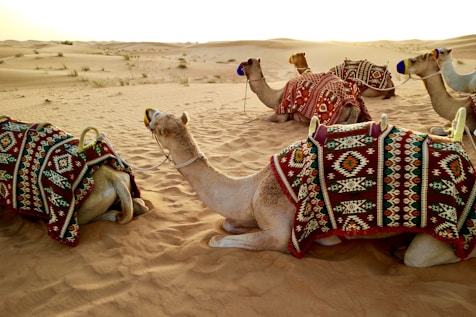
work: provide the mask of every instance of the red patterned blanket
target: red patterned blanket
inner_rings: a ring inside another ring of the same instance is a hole
[[[112,150],[105,142],[100,141],[91,146],[86,147],[85,152],[77,153],[79,140],[71,135],[50,124],[30,125],[3,117],[0,121],[0,206],[11,209],[21,214],[41,218],[47,221],[48,236],[70,247],[77,245],[80,234],[76,211],[94,188],[93,173],[103,164],[108,164],[118,170],[126,171],[130,174],[133,187],[133,197],[140,197],[140,192],[134,181],[131,169],[125,164],[122,168],[116,160]]]
[[[314,116],[318,116],[320,124],[330,125],[335,124],[338,119],[344,105],[351,104],[361,109],[361,111],[358,122],[371,121],[371,117],[355,85],[349,82],[344,81],[334,75],[325,73],[305,73],[293,79],[286,84],[283,96],[283,100],[276,110],[276,114],[290,114],[299,113],[310,120]]]
[[[476,175],[473,165],[459,142],[451,142],[445,139],[400,128],[389,125],[383,132],[378,123],[367,122],[350,125],[319,126],[313,137],[297,142],[271,158],[271,166],[283,190],[296,207],[296,211],[289,248],[295,257],[302,257],[315,240],[334,235],[346,237],[351,236],[393,232],[426,232],[438,239],[450,243],[454,248],[456,255],[463,259],[473,250],[476,242]]]
[[[391,78],[391,73],[388,71],[387,66],[378,66],[366,60],[362,60],[354,61],[345,59],[343,63],[329,70],[329,72],[347,81],[348,80],[357,79],[359,80],[354,80],[360,91],[361,92],[368,88],[365,84],[366,84],[373,88],[382,89],[387,87],[388,82]]]

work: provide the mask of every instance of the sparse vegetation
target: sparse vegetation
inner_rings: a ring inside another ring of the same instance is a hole
[[[180,80],[180,84],[183,85],[187,86],[189,85],[189,81],[188,78],[181,78]]]
[[[73,71],[70,71],[69,75],[73,77],[77,77],[78,76],[78,72],[75,70],[71,70]]]
[[[142,77],[145,78],[149,77],[148,76],[146,73],[142,73]]]
[[[106,82],[101,80],[94,80],[90,82],[92,83],[94,87],[101,88],[102,88],[106,86]]]
[[[81,69],[83,71],[89,71],[90,70],[89,66],[82,66]]]
[[[38,54],[40,53],[36,50],[33,50],[34,54]]]
[[[58,52],[57,55],[59,57],[63,57],[64,56],[62,52]]]
[[[4,60],[0,60],[0,64],[3,64],[4,62]]]
[[[18,57],[22,57],[25,55],[22,53],[19,53],[15,54],[15,57],[20,58]]]
[[[61,43],[61,44],[66,45],[73,45],[73,42],[71,41],[64,41],[62,42]]]

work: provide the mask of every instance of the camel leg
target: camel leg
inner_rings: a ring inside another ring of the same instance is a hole
[[[239,234],[245,233],[249,231],[253,228],[258,228],[258,226],[256,222],[255,221],[247,223],[237,221],[232,219],[227,218],[222,221],[221,226],[224,230],[230,233]]]
[[[264,121],[281,123],[285,122],[289,120],[289,115],[287,114],[274,114],[270,115],[267,115],[262,117],[261,119]]]
[[[407,250],[404,257],[404,263],[409,266],[414,267],[427,267],[437,265],[455,263],[460,261],[461,259],[455,255],[453,248],[447,243],[437,240],[428,234],[418,234],[412,241]]]
[[[133,215],[134,209],[133,203],[130,191],[130,178],[128,174],[124,172],[120,172],[107,165],[102,165],[93,175],[95,186],[89,197],[84,201],[81,207],[78,211],[78,224],[85,224],[90,222],[102,215],[108,212],[110,213],[103,218],[115,221],[121,224],[125,224],[131,220]],[[118,200],[120,200],[122,212],[108,209]],[[114,215],[117,216],[112,220]]]
[[[134,216],[138,216],[143,214],[149,211],[149,209],[146,205],[144,201],[140,198],[134,198],[132,199],[133,205],[133,214]]]
[[[211,238],[209,242],[209,247],[234,248],[239,248],[258,251],[265,250],[269,250],[285,252],[288,250],[289,232],[287,237],[280,237],[271,231],[257,231],[259,232],[254,232],[236,235],[218,235]]]
[[[346,104],[342,110],[340,114],[340,116],[337,122],[339,124],[352,124],[358,122],[358,118],[360,114],[361,110],[357,107],[351,104]]]
[[[388,99],[392,97],[393,96],[395,96],[395,89],[391,89],[393,90],[389,90],[386,94],[383,99]]]
[[[356,123],[358,122],[358,118],[360,114],[361,110],[357,107],[349,104],[345,106],[350,108],[349,109],[350,112],[346,122],[342,122],[345,124],[351,124]]]

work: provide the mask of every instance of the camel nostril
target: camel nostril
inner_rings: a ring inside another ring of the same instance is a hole
[[[409,69],[408,68],[408,60],[406,59],[404,59],[397,64],[396,68],[398,73],[404,74],[408,74]]]

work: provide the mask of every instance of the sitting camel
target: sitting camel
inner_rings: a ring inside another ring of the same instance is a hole
[[[304,52],[300,52],[294,54],[289,57],[289,63],[294,65],[299,74],[302,74],[306,72],[311,72],[311,68],[308,65],[306,57]]]
[[[385,100],[395,95],[395,90],[394,85],[391,79],[391,75],[386,66],[379,66],[365,60],[353,61],[346,59],[343,64],[335,66],[328,71],[333,74],[334,74],[344,80],[353,80],[360,90],[361,96],[368,97],[373,97],[384,96]],[[305,53],[301,52],[290,55],[289,62],[294,65],[300,74],[311,71],[306,60]]]
[[[254,174],[239,178],[230,178],[213,167],[200,150],[188,128],[189,116],[184,112],[180,118],[152,109],[145,109],[144,124],[153,134],[162,149],[168,150],[166,156],[171,159],[180,173],[187,179],[202,201],[211,209],[225,217],[221,227],[231,235],[217,235],[210,239],[209,246],[242,248],[250,250],[271,250],[291,253],[298,258],[302,257],[315,241],[323,245],[334,245],[346,238],[380,238],[405,232],[417,233],[404,255],[404,263],[409,266],[422,267],[456,262],[476,256],[475,244],[476,204],[473,193],[476,189],[476,173],[460,142],[465,112],[463,108],[459,114],[453,139],[420,133],[382,123],[369,122],[332,126],[318,125],[316,116],[311,122],[307,139],[296,142],[278,154],[271,156],[269,165]],[[415,153],[428,153],[428,155],[415,155]]]
[[[131,169],[118,159],[109,145],[101,139],[85,144],[84,137],[90,128],[85,129],[79,140],[51,124],[33,124],[16,121],[4,116],[0,120],[0,208],[10,209],[19,214],[47,220],[48,236],[68,246],[75,247],[79,241],[79,226],[97,220],[107,220],[124,224],[130,222],[133,217],[147,212],[148,208],[140,197],[140,191],[134,180]],[[120,202],[120,211],[114,209]]]
[[[476,117],[473,109],[476,109],[476,93],[465,98],[456,98],[450,95],[447,91],[444,84],[437,61],[432,53],[426,53],[413,58],[407,58],[401,61],[397,65],[397,71],[402,74],[414,74],[420,77],[423,81],[428,92],[434,110],[442,117],[450,121],[454,118],[459,108],[464,107],[467,113],[466,120],[466,126],[469,131],[470,140],[473,141],[472,136],[476,128]],[[435,128],[430,131],[435,134],[444,135],[444,128]]]
[[[328,124],[348,124],[371,120],[370,115],[358,93],[356,86],[341,79],[331,74],[321,73],[305,73],[287,82],[284,88],[278,89],[272,89],[267,83],[263,75],[259,59],[250,58],[249,60],[240,64],[237,70],[238,75],[246,75],[251,89],[265,105],[276,112],[272,115],[266,116],[262,120],[274,122],[282,122],[293,120],[308,124],[313,116],[318,116],[321,122]]]
[[[443,48],[432,50],[433,55],[437,59],[446,84],[453,89],[461,92],[476,93],[476,71],[471,72],[473,73],[461,74],[457,73],[454,67],[452,58],[451,53],[453,49]]]

